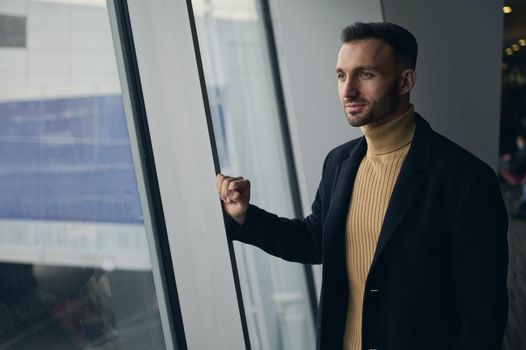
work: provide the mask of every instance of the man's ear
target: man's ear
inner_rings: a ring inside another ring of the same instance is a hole
[[[404,95],[410,92],[414,86],[416,82],[416,72],[412,69],[407,69],[403,70],[400,76],[400,95]]]

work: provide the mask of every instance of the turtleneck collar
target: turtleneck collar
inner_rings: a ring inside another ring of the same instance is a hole
[[[405,146],[411,142],[413,138],[415,128],[414,113],[414,106],[411,104],[409,108],[405,113],[393,120],[385,124],[375,127],[370,127],[366,125],[361,127],[362,132],[366,139],[368,148],[367,153],[371,155],[381,155],[393,152]]]

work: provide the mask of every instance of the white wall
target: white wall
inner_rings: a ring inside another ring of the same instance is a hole
[[[385,21],[397,23],[407,28],[416,36],[420,51],[417,66],[417,83],[412,97],[416,111],[420,112],[431,124],[434,129],[461,145],[495,168],[498,160],[500,111],[501,68],[503,25],[502,1],[453,0],[443,1],[393,0],[383,0]]]

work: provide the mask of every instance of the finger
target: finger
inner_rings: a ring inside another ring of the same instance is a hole
[[[216,177],[216,187],[218,194],[221,198],[221,199],[225,199],[224,196],[223,189],[223,185],[225,182],[226,181],[232,177],[226,175],[220,174],[219,173]]]
[[[226,176],[220,173],[216,175],[216,189],[219,196],[221,195],[221,187],[222,183]]]
[[[236,180],[229,183],[229,186],[227,191],[227,195],[229,199],[233,202],[240,204],[244,204],[248,203],[250,196],[250,181],[243,179],[239,179],[241,180]]]
[[[230,203],[230,201],[227,195],[227,192],[229,184],[233,181],[240,179],[240,177],[227,177],[227,178],[223,180],[221,187],[221,192],[220,196],[222,200],[226,203]]]
[[[241,178],[242,179],[235,180],[230,182],[229,185],[228,189],[234,191],[240,192],[241,193],[245,193],[250,187],[250,183],[248,180]]]
[[[235,203],[239,203],[242,198],[242,194],[239,192],[232,190],[228,189],[230,190],[227,190],[227,195],[230,201]]]
[[[226,193],[230,180],[229,182],[230,177],[225,177],[221,183],[220,192],[220,197],[225,203],[227,202]]]

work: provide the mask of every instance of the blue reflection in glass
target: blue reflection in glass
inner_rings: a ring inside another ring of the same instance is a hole
[[[143,221],[125,118],[120,95],[111,95],[29,101],[4,102],[0,104],[0,218],[128,223],[142,223]]]

